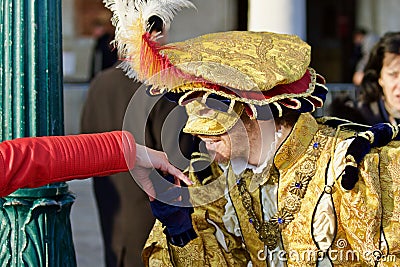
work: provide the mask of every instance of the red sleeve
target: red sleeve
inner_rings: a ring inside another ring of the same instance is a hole
[[[37,187],[56,182],[61,182],[76,179],[81,179],[96,176],[105,176],[120,172],[126,171],[133,168],[136,158],[136,146],[134,138],[129,132],[123,131],[116,131],[106,133],[73,135],[67,136],[56,136],[20,138],[0,143],[0,196],[5,196],[20,188],[27,187]]]

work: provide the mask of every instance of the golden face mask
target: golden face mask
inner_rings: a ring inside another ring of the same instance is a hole
[[[211,108],[201,101],[196,99],[186,104],[185,107],[188,115],[188,119],[186,124],[183,130],[185,133],[207,135],[220,135],[230,130],[236,123],[239,119],[243,112],[244,108],[243,104],[236,102],[233,106],[233,108],[228,107],[228,109],[226,112]]]

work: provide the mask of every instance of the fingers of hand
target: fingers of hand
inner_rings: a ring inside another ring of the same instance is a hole
[[[180,181],[182,180],[178,179],[180,178],[174,177],[175,185],[180,186],[181,185]]]
[[[182,181],[185,182],[186,185],[193,185],[193,182],[185,175],[179,170],[172,165],[170,165],[169,169],[168,167],[168,172],[176,178],[177,178]]]

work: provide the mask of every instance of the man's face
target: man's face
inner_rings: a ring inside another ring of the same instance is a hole
[[[232,129],[225,133],[221,135],[199,135],[200,138],[205,142],[207,150],[209,151],[211,157],[216,161],[220,163],[227,164],[230,160],[240,158],[246,161],[251,163],[250,156],[250,152],[254,153],[257,147],[260,143],[258,125],[256,129],[254,126],[257,125],[256,121],[251,122],[250,120],[244,123],[240,119]],[[253,123],[256,125],[250,125]]]
[[[211,158],[213,158],[216,162],[225,164],[228,163],[231,158],[232,150],[232,145],[230,136],[226,133],[224,134],[215,136],[211,136],[203,135],[199,136],[205,143],[207,149],[210,154]]]
[[[260,121],[256,120],[252,120],[245,115],[226,133],[219,135],[198,135],[205,143],[211,157],[216,161],[220,163],[226,164],[230,161],[238,159],[252,165],[257,166],[263,163],[272,155],[273,155],[277,146],[275,132],[276,134],[276,128],[274,120],[265,120]]]

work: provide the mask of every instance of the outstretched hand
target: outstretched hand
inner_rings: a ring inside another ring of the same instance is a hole
[[[180,181],[184,182],[188,185],[192,185],[192,182],[178,169],[169,163],[167,156],[164,152],[154,150],[144,146],[136,144],[136,162],[135,166],[131,171],[131,172],[135,179],[140,185],[150,198],[150,201],[153,201],[156,195],[154,187],[149,177],[150,173],[152,169],[157,169],[162,172],[167,173],[175,177],[175,184],[180,185]]]

